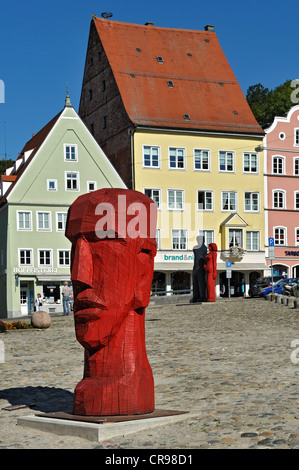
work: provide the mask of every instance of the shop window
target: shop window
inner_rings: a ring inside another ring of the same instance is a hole
[[[186,294],[191,292],[191,287],[190,274],[187,272],[182,271],[179,271],[171,273],[171,288],[173,292],[173,294]]]

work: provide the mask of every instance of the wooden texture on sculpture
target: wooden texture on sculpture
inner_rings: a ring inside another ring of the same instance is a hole
[[[205,258],[205,267],[207,274],[207,302],[216,302],[215,285],[217,274],[217,245],[214,243],[210,243],[208,246],[209,251]]]
[[[84,371],[83,378],[75,387],[73,414],[99,416],[141,414],[155,411],[153,374],[147,357],[145,343],[145,309],[149,302],[156,250],[156,225],[157,211],[155,203],[149,198],[140,192],[122,189],[102,189],[79,197],[71,206],[68,213],[66,236],[72,243],[71,266],[71,276],[74,294],[74,315],[76,338],[84,348]]]

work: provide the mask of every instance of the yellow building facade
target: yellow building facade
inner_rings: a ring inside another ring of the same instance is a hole
[[[255,148],[261,144],[262,138],[258,136],[176,132],[137,129],[134,134],[134,167],[135,189],[148,195],[158,204],[158,214],[157,233],[158,251],[155,266],[156,291],[189,291],[192,284],[193,248],[198,245],[197,237],[203,234],[206,246],[212,242],[217,244],[218,249],[216,293],[218,297],[224,289],[226,294],[237,295],[248,294],[252,284],[258,275],[263,275],[266,268],[264,244],[264,192],[262,155],[256,152]],[[244,254],[237,260],[230,251],[234,245]],[[232,276],[229,282],[226,275],[227,261],[231,263]]]

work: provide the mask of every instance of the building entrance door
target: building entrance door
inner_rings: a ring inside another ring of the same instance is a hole
[[[29,311],[29,288],[28,283],[22,282],[20,284],[20,303],[21,315],[28,315]]]

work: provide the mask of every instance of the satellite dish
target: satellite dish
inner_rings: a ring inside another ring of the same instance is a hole
[[[110,12],[104,12],[100,15],[104,18],[107,19],[112,17],[114,15]]]

